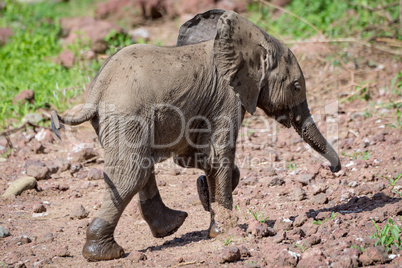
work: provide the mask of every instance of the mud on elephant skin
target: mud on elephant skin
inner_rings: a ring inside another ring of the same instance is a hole
[[[52,111],[52,127],[57,136],[63,124],[77,125],[89,120],[96,132],[105,153],[105,164],[104,173],[106,189],[101,208],[87,230],[87,240],[83,250],[84,257],[91,261],[119,258],[124,256],[124,251],[114,240],[114,230],[124,209],[133,197],[138,193],[141,213],[156,238],[173,234],[183,223],[188,213],[168,208],[162,201],[155,179],[154,164],[165,160],[173,156],[176,163],[182,166],[200,168],[206,175],[199,178],[197,184],[202,204],[212,217],[208,236],[213,237],[225,231],[227,227],[237,223],[231,212],[233,205],[232,192],[239,182],[240,174],[234,162],[237,137],[245,112],[254,113],[258,106],[270,117],[288,127],[293,127],[313,149],[330,161],[332,172],[338,171],[341,167],[338,155],[321,134],[312,120],[307,103],[305,81],[301,70],[295,57],[283,43],[269,35],[245,18],[231,11],[212,10],[196,16],[180,28],[177,47],[161,47],[139,44],[128,46],[109,58],[91,83],[85,104],[76,113],[72,112],[63,117]]]

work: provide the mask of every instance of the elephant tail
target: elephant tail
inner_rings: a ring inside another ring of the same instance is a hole
[[[67,116],[62,116],[58,115],[56,111],[53,110],[51,113],[51,123],[52,129],[56,136],[60,139],[61,139],[59,130],[63,128],[64,128],[63,122],[65,124],[74,126],[82,123],[89,120],[95,116],[97,111],[96,106],[89,103],[85,103],[84,106],[80,105],[75,106],[72,110],[76,111],[78,110],[80,112],[71,112],[66,115]],[[81,106],[83,107],[78,107]],[[81,108],[80,110],[78,109]]]

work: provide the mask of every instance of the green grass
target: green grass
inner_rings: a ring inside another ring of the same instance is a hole
[[[228,239],[224,240],[223,246],[228,246],[230,244],[233,237],[234,236],[230,236]]]
[[[309,247],[306,246],[304,242],[302,245],[295,243],[297,244],[293,244],[300,249],[303,254]]]
[[[349,248],[353,248],[363,251],[361,252],[365,252],[366,251],[364,247],[360,247],[355,244],[354,244]]]
[[[365,160],[369,160],[371,157],[371,155],[369,151],[363,151],[365,152],[361,152],[359,153],[355,152],[351,155],[349,155],[344,152],[342,152],[343,157],[344,156],[347,156],[351,158],[351,160],[358,160],[356,159]]]
[[[400,196],[402,196],[402,193],[394,189],[397,182],[402,176],[402,173],[398,174],[395,178],[391,175],[390,177],[382,176],[383,178],[387,179],[391,187],[391,190],[396,193]]]
[[[99,62],[95,61],[84,63],[78,61],[73,68],[67,69],[53,61],[63,50],[59,40],[60,32],[59,18],[63,16],[74,16],[84,14],[89,4],[94,1],[87,0],[55,3],[46,1],[42,3],[28,5],[16,1],[6,0],[6,8],[0,11],[0,27],[8,27],[12,28],[14,35],[0,50],[0,72],[2,76],[0,83],[0,128],[4,128],[9,123],[7,119],[14,118],[18,119],[29,113],[41,108],[53,107],[59,110],[67,109],[67,100],[81,94],[85,86],[96,73],[100,66]],[[35,90],[35,103],[16,104],[12,103],[13,98],[20,92],[28,89]],[[78,43],[69,47],[78,57],[81,51],[88,48]]]
[[[381,6],[385,6],[396,2],[396,5],[387,7],[383,10],[394,20],[398,19],[399,13],[399,7],[398,2],[391,0],[357,0],[343,1],[321,0],[307,2],[302,0],[293,0],[285,9],[304,19],[313,25],[327,37],[331,38],[348,37],[353,37],[366,39],[373,37],[395,37],[402,41],[402,35],[398,34],[398,26],[394,25],[387,28],[388,20],[382,13],[371,10]],[[299,39],[303,39],[311,37],[318,33],[311,26],[297,18],[286,13],[283,13],[276,18],[273,16],[275,9],[261,3],[253,3],[248,7],[249,19],[267,31],[274,36],[281,37],[287,36]]]
[[[296,169],[296,164],[292,162],[289,162],[288,165],[288,170],[292,170],[291,171]]]
[[[388,223],[382,228],[384,229],[380,229],[374,220],[372,220],[376,230],[376,231],[372,236],[371,234],[370,238],[376,239],[375,246],[381,245],[385,246],[388,251],[390,251],[390,245],[394,245],[400,250],[402,249],[402,245],[401,238],[402,228],[395,224],[394,223],[392,219],[388,219]],[[401,219],[402,221],[402,216]]]
[[[264,217],[264,214],[260,214],[260,215],[255,211],[253,211],[249,210],[249,212],[253,217],[255,220],[261,223],[265,223],[268,219],[270,217]]]

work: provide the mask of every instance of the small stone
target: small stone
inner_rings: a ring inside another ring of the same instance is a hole
[[[251,223],[248,228],[247,233],[251,233],[254,237],[259,238],[276,235],[276,231],[273,229],[267,226],[267,224],[254,221],[256,222]]]
[[[284,249],[278,253],[277,261],[275,267],[296,267],[299,258],[298,257],[296,253],[288,251],[287,249]]]
[[[103,171],[99,169],[95,168],[91,168],[88,172],[87,177],[88,180],[102,180],[104,178]]]
[[[129,254],[128,259],[132,261],[132,263],[140,263],[138,262],[143,261],[147,260],[147,258],[145,254],[141,252],[135,251],[134,251]]]
[[[77,162],[73,164],[72,163],[70,170],[70,174],[73,175],[82,169],[82,167],[83,167],[81,163]]]
[[[59,59],[58,59],[60,64],[64,67],[68,68],[72,68],[74,65],[75,61],[75,57],[74,53],[70,50],[66,49],[59,55]]]
[[[0,28],[0,46],[2,46],[6,43],[9,38],[9,37],[13,36],[13,32],[11,28]],[[7,4],[3,1],[1,1],[0,4],[0,11],[4,9],[6,5]],[[14,105],[14,102],[13,103]]]
[[[363,266],[367,266],[375,264],[383,264],[387,261],[388,257],[384,249],[381,250],[377,247],[370,247],[365,250],[367,251],[360,255],[359,260]]]
[[[241,180],[244,185],[248,185],[252,186],[257,184],[258,182],[258,178],[255,176],[251,176],[247,178],[245,178]]]
[[[304,252],[298,264],[299,267],[328,267],[328,265],[321,249],[317,248],[310,248]]]
[[[299,182],[304,186],[305,186],[309,185],[311,181],[314,177],[314,175],[312,174],[299,174],[301,175],[297,175],[295,179],[297,179],[295,180]]]
[[[63,246],[56,248],[55,253],[56,256],[61,257],[69,257],[70,255],[70,253],[68,249],[68,246]]]
[[[316,195],[321,193],[325,193],[327,191],[328,187],[328,185],[327,184],[319,183],[321,184],[317,184],[313,185],[313,192],[312,190],[313,195]]]
[[[49,143],[53,143],[54,142],[54,138],[52,132],[50,130],[42,128],[35,136],[35,139],[39,142]]]
[[[34,204],[33,208],[33,212],[36,213],[42,213],[47,211],[46,207],[42,204],[41,203],[38,203]]]
[[[306,199],[306,194],[305,190],[300,187],[296,187],[293,191],[292,193],[292,197],[294,201],[301,201]]]
[[[84,147],[86,148],[83,148],[77,152],[76,152],[71,156],[72,158],[72,162],[74,163],[79,162],[77,163],[81,163],[99,156],[98,152],[92,148],[88,147]]]
[[[274,186],[280,186],[284,184],[285,182],[283,178],[278,176],[274,176],[276,177],[269,178],[268,181],[267,186],[271,187]]]
[[[321,242],[321,238],[319,236],[313,235],[311,236],[306,239],[304,243],[306,247],[310,247],[314,245],[319,244]]]
[[[317,205],[320,205],[328,203],[328,198],[325,193],[321,193],[317,195],[312,198],[312,202]]]
[[[58,172],[59,171],[59,167],[52,161],[46,161],[46,167],[47,167],[50,174],[54,174]]]
[[[352,181],[347,185],[350,187],[354,188],[354,187],[358,186],[358,183],[356,181]]]
[[[287,231],[291,230],[293,227],[293,222],[291,220],[287,219],[277,219],[274,225],[274,227],[273,229],[277,232],[281,231],[279,230]]]
[[[12,240],[11,241],[16,244],[19,245],[27,244],[32,242],[32,240],[27,236],[19,236],[12,238]]]
[[[315,217],[316,220],[320,220],[322,221],[326,219],[329,219],[331,217],[332,213],[331,211],[322,211],[324,212],[319,212]]]
[[[69,161],[65,159],[61,158],[57,158],[59,159],[54,160],[54,164],[58,167],[61,172],[63,172],[69,170],[71,165]]]
[[[287,236],[285,231],[281,230],[276,234],[276,235],[273,240],[274,243],[280,243],[286,239],[286,235]]]
[[[50,232],[45,234],[39,239],[40,244],[41,243],[50,243],[54,241],[54,237],[53,233]]]
[[[33,188],[37,187],[37,182],[35,178],[26,176],[27,177],[22,177],[11,183],[3,195],[3,197],[11,196],[15,196],[20,195],[23,191],[31,189],[35,189]]]
[[[180,169],[176,168],[172,168],[174,169],[171,169],[169,173],[171,174],[169,175],[175,176],[180,175]]]
[[[298,227],[303,226],[303,225],[307,220],[308,219],[306,214],[304,213],[296,217],[294,223],[292,224],[296,227]]]
[[[220,263],[233,262],[240,260],[241,256],[241,254],[239,248],[235,247],[225,247],[222,252],[220,257],[221,257]]]
[[[33,103],[35,98],[34,91],[32,90],[24,90],[14,97],[13,101],[13,105],[18,104],[18,103],[22,104],[26,102]]]
[[[245,246],[241,246],[240,249],[240,254],[242,258],[246,258],[250,256],[250,252],[249,251]]]
[[[70,214],[70,219],[83,219],[87,217],[88,217],[89,213],[82,205],[79,205],[75,207]]]
[[[108,47],[108,43],[106,41],[102,40],[98,40],[94,42],[92,42],[91,46],[91,50],[96,53],[101,54],[101,53],[105,53]]]
[[[2,238],[10,236],[10,232],[4,227],[0,225],[0,238]]]
[[[41,180],[46,178],[48,174],[49,169],[45,166],[40,167],[42,166],[30,165],[32,166],[28,166],[26,173],[29,176],[33,177],[38,180]]]
[[[25,115],[22,120],[23,123],[28,122],[34,124],[38,124],[41,120],[42,122],[43,118],[42,116],[43,115],[32,113]]]

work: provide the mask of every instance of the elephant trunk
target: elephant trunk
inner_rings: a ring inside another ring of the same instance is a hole
[[[312,118],[306,101],[305,101],[293,108],[290,113],[290,122],[297,132],[303,139],[307,143],[316,151],[328,160],[331,164],[330,168],[332,172],[336,172],[341,169],[341,165],[339,157],[336,152],[323,136],[315,124]]]

